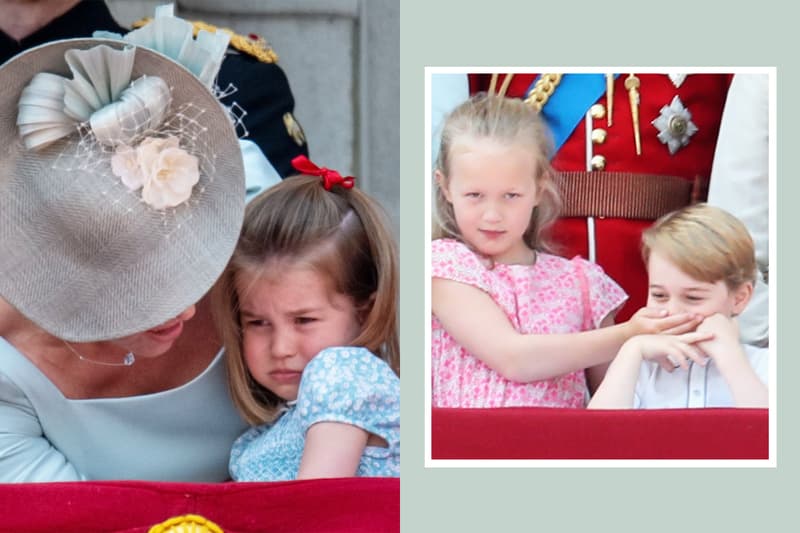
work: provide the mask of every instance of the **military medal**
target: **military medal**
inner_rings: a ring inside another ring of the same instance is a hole
[[[698,130],[697,126],[691,121],[691,114],[684,106],[680,98],[676,95],[670,104],[666,105],[661,108],[659,117],[652,121],[651,124],[659,130],[657,137],[664,144],[666,144],[671,154],[675,154],[681,148],[687,145],[691,136],[695,134]]]

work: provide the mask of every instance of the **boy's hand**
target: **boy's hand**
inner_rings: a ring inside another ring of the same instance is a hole
[[[657,334],[677,335],[693,331],[703,321],[701,316],[688,313],[681,313],[673,315],[668,315],[666,310],[645,307],[638,310],[629,320],[627,324],[629,327],[629,338],[636,335]]]
[[[706,365],[707,358],[698,345],[701,341],[710,341],[715,333],[708,332],[692,332],[679,335],[640,335],[629,340],[626,344],[633,344],[642,359],[657,362],[664,370],[671,372],[680,367],[688,370],[688,363],[690,359],[701,365]]]
[[[714,334],[714,338],[700,342],[699,346],[707,355],[715,360],[720,364],[720,360],[726,360],[737,355],[741,358],[741,348],[739,340],[739,329],[736,320],[718,313],[705,318],[697,328],[697,332],[709,332]]]

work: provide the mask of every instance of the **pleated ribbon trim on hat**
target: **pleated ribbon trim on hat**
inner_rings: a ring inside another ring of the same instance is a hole
[[[174,15],[174,3],[156,7],[154,20],[150,24],[130,32],[123,36],[111,32],[99,31],[94,33],[94,37],[121,39],[132,44],[156,50],[183,65],[195,75],[206,87],[211,88],[223,61],[230,39],[230,34],[219,30],[212,32],[200,30],[195,41],[193,24]]]
[[[80,124],[87,122],[95,138],[102,144],[112,146],[128,142],[148,130],[155,130],[161,123],[171,102],[170,89],[158,76],[143,76],[131,84],[131,77],[135,48],[130,46],[118,51],[104,44],[87,50],[67,50],[65,60],[73,75],[72,80],[49,73],[38,73],[23,91],[20,101],[17,122],[23,142],[28,149],[36,150],[68,135],[76,133]]]

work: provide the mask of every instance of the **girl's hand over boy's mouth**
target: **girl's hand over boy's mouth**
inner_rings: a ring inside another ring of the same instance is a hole
[[[630,336],[650,334],[655,334],[678,335],[694,331],[703,319],[701,316],[689,313],[680,313],[671,315],[664,309],[645,307],[640,309],[630,318],[628,322]]]

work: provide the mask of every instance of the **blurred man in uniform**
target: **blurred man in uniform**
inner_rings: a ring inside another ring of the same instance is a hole
[[[764,347],[769,345],[769,222],[770,196],[769,185],[770,86],[768,73],[737,73],[733,78],[724,109],[711,177],[708,202],[729,211],[746,225],[754,241],[758,271],[753,294],[747,307],[737,318],[742,342]]]

